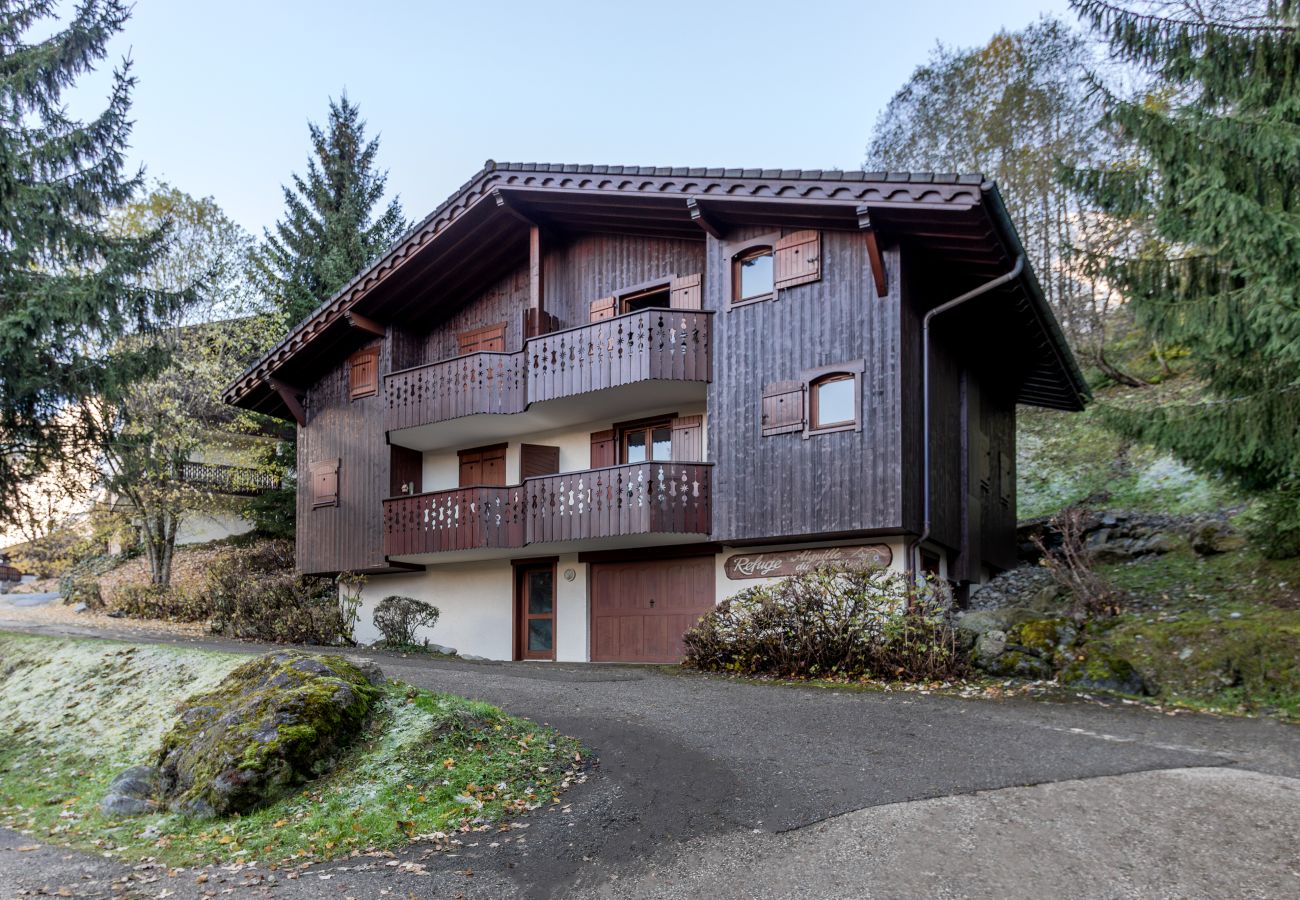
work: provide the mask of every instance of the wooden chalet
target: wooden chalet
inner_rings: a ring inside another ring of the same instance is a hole
[[[298,565],[308,573],[368,572],[367,604],[394,593],[430,600],[443,611],[432,640],[489,658],[651,662],[677,659],[684,630],[716,602],[746,587],[833,559],[935,571],[962,587],[1015,564],[1015,412],[1017,404],[1081,410],[1087,389],[1031,270],[995,185],[979,176],[788,170],[705,169],[489,163],[470,181],[301,324],[227,389],[229,403],[296,421],[299,435]],[[357,637],[375,637],[366,611]]]

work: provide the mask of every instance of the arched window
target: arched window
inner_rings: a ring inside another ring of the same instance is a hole
[[[831,429],[851,428],[857,426],[859,413],[858,392],[858,375],[851,372],[832,372],[819,376],[809,383],[809,417],[808,430],[812,432]]]
[[[732,302],[739,303],[768,298],[774,293],[774,255],[772,246],[761,245],[748,248],[736,254],[733,259],[732,285],[733,289]]]

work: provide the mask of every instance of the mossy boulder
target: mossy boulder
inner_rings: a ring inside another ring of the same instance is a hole
[[[264,805],[293,787],[328,772],[362,728],[383,679],[374,666],[368,670],[341,657],[277,651],[238,666],[213,692],[191,698],[180,709],[178,722],[164,738],[156,760],[160,775],[160,800],[175,811],[205,817],[247,812]]]
[[[1064,686],[1077,689],[1110,692],[1139,696],[1151,694],[1150,687],[1137,670],[1127,659],[1095,647],[1091,647],[1061,671],[1059,681]]]

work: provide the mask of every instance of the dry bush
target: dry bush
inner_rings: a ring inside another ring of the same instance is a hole
[[[941,679],[961,676],[967,667],[948,618],[952,600],[945,584],[925,576],[913,581],[903,574],[879,569],[862,570],[827,567],[786,579],[774,585],[749,588],[721,603],[685,635],[686,663],[700,669],[792,677]]]
[[[1041,563],[1048,571],[1056,583],[1069,592],[1072,599],[1072,614],[1077,620],[1116,616],[1121,610],[1122,595],[1094,570],[1084,537],[1088,527],[1089,515],[1082,507],[1071,506],[1049,519],[1049,525],[1059,536],[1060,544],[1049,551],[1042,536],[1036,534],[1031,540],[1042,555]]]
[[[215,633],[240,638],[275,642],[326,645],[353,644],[351,628],[340,602],[338,586],[334,579],[296,575],[294,570],[293,543],[287,539],[265,542],[247,550],[232,553],[212,566],[205,593],[212,610],[211,630]]]
[[[211,610],[206,598],[174,586],[161,586],[149,584],[132,584],[119,587],[113,598],[113,608],[131,617],[180,622],[192,622],[203,621],[209,618]]]

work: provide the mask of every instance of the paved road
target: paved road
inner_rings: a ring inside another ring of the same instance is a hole
[[[1226,877],[1262,896],[1300,896],[1300,785],[1300,730],[1271,721],[1226,719],[1073,703],[970,701],[941,697],[766,686],[631,667],[443,662],[373,654],[391,677],[488,701],[578,736],[600,760],[592,779],[567,794],[573,812],[549,811],[499,848],[467,848],[460,856],[423,859],[431,875],[411,877],[381,864],[378,871],[326,867],[270,889],[274,896],[379,896],[384,889],[421,896],[1045,896],[1073,883],[1076,896],[1220,895]],[[106,873],[81,879],[85,858],[22,862],[29,875],[15,875],[17,854],[0,841],[0,877],[21,878],[23,887],[54,887],[61,876],[102,887]],[[194,887],[184,876],[165,885],[171,891]],[[1090,877],[1069,874],[1091,858]],[[252,652],[250,644],[203,643]]]

